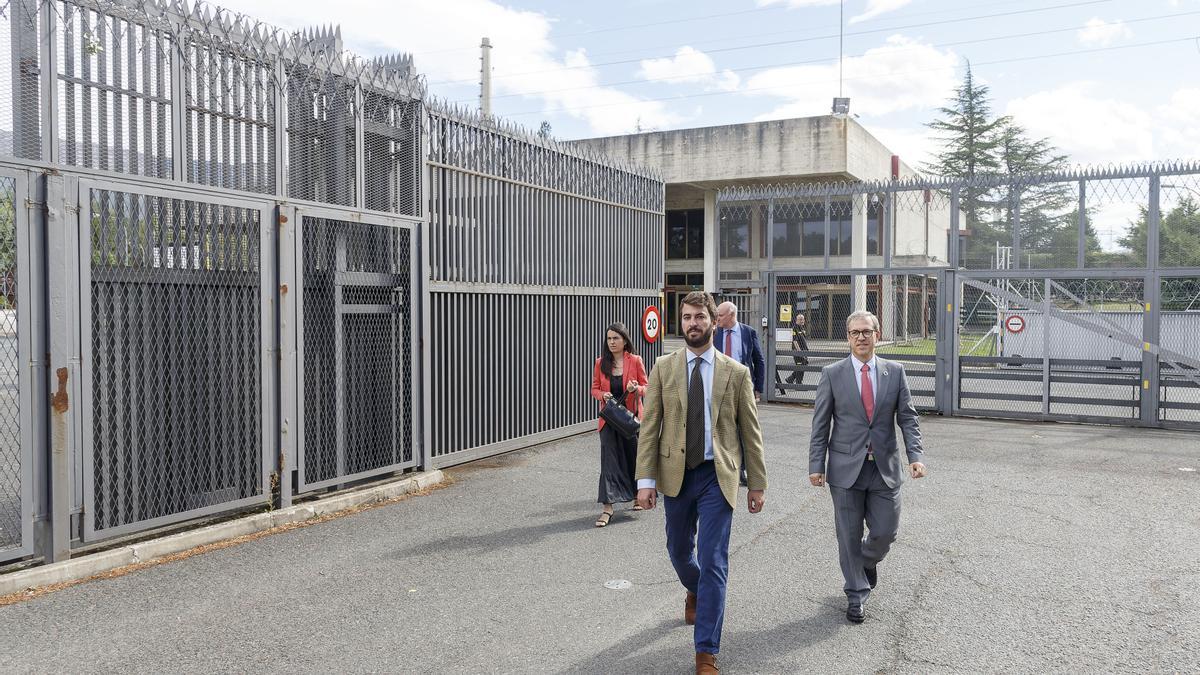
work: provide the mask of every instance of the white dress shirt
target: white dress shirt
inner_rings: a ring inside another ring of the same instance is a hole
[[[685,380],[684,401],[688,401],[687,388],[690,383],[694,368],[699,367],[703,383],[704,393],[704,457],[707,462],[713,460],[711,395],[715,362],[716,348],[710,345],[709,349],[698,355],[688,349],[687,354],[687,376]],[[637,489],[656,488],[656,480],[652,478],[643,478],[638,481]]]

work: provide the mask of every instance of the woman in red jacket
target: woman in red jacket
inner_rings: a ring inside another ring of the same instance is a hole
[[[601,408],[609,401],[615,399],[640,419],[642,412],[642,400],[647,382],[644,362],[633,350],[626,326],[620,322],[615,322],[606,329],[605,348],[601,357],[596,359],[590,395],[600,401]],[[626,439],[615,430],[606,426],[604,418],[599,418],[599,429],[601,448],[601,466],[597,501],[603,504],[603,510],[595,523],[596,528],[607,526],[613,513],[613,503],[634,501],[636,496],[636,482],[634,478],[637,452],[637,439]]]

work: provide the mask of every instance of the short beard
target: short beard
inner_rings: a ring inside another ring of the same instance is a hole
[[[698,348],[706,346],[710,342],[714,332],[711,326],[706,332],[702,333],[700,337],[695,340],[692,339],[689,334],[685,334],[685,341],[688,346],[692,348]]]

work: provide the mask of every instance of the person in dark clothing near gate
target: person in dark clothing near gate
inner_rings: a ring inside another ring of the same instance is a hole
[[[647,381],[644,362],[633,350],[626,325],[615,321],[606,330],[605,346],[601,356],[595,363],[590,394],[599,401],[601,408],[612,401],[622,404],[637,418],[642,416],[642,399]],[[601,418],[598,423],[601,447],[601,465],[597,501],[603,505],[603,510],[595,522],[595,527],[606,527],[613,515],[613,504],[633,501],[636,497],[635,472],[638,440],[625,438]],[[635,503],[631,510],[642,510]]]
[[[792,342],[791,347],[793,351],[807,352],[809,348],[806,338],[806,319],[803,313],[797,312],[794,318],[792,328]],[[803,384],[805,372],[800,370],[794,372],[787,378],[787,382],[793,384]],[[807,356],[792,356],[795,365],[803,365],[807,366],[809,362]]]

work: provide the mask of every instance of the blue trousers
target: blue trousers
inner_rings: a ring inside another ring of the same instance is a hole
[[[683,586],[698,596],[694,639],[696,652],[718,653],[724,614],[728,568],[728,550],[733,511],[720,489],[713,463],[709,461],[686,471],[680,492],[676,497],[664,496],[667,549],[672,564]]]

